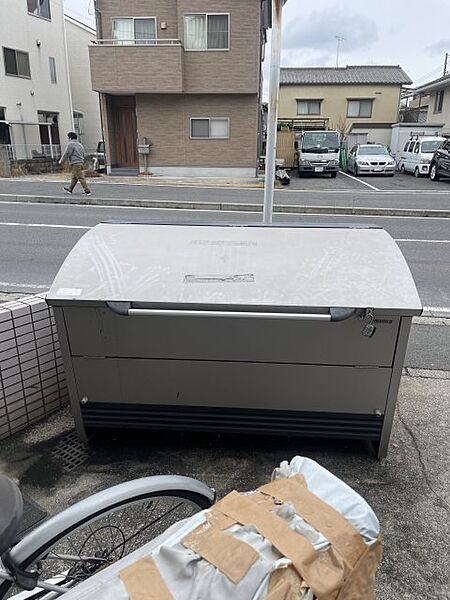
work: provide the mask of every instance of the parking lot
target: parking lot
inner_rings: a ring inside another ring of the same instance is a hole
[[[443,179],[439,181],[432,181],[427,177],[417,178],[410,174],[396,173],[394,177],[389,177],[382,175],[370,175],[359,177],[340,171],[334,180],[327,175],[298,177],[295,168],[290,171],[291,179],[291,185],[285,189],[305,190],[312,191],[316,190],[321,191],[349,191],[354,192],[359,191],[406,192],[450,192],[450,178]]]

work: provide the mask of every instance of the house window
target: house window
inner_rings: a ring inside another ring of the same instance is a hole
[[[436,93],[435,97],[434,112],[438,113],[442,112],[444,96],[444,91],[446,90],[441,90]]]
[[[230,123],[228,118],[191,118],[191,138],[202,139],[228,139],[229,135]]]
[[[156,19],[153,17],[149,18],[119,18],[113,19],[113,38],[116,44],[121,45],[146,44],[152,44],[156,38]]]
[[[27,78],[31,78],[30,71],[29,57],[28,53],[8,48],[3,48],[5,70],[5,74],[8,75],[17,76]]]
[[[320,115],[321,111],[321,104],[322,100],[297,100],[297,115]]]
[[[83,120],[84,116],[83,113],[82,113],[78,111],[74,111],[73,114],[74,128],[74,132],[77,133],[78,139],[82,144],[84,132],[83,131]]]
[[[6,110],[4,107],[0,107],[0,145],[5,144],[9,145],[11,142],[10,130],[9,126],[6,122]]]
[[[357,100],[348,100],[347,115],[349,117],[372,117],[372,111],[373,99],[359,99]]]
[[[28,9],[28,13],[51,20],[50,0],[27,0]]]
[[[56,84],[57,82],[56,66],[56,62],[54,57],[49,57],[50,80],[52,84]]]
[[[185,50],[229,50],[229,14],[190,14],[184,16],[185,30]]]

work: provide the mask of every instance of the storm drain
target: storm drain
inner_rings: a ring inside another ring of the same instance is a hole
[[[52,456],[59,459],[62,459],[63,463],[63,470],[69,472],[73,470],[82,464],[87,461],[92,452],[88,445],[87,445],[80,440],[75,432],[72,432],[62,438],[58,445],[51,453]]]

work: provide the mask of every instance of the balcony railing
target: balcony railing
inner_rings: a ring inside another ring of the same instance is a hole
[[[180,39],[98,39],[91,42],[95,45],[110,46],[139,46],[143,45],[145,46],[149,45],[154,46],[181,46],[182,44]]]
[[[0,146],[7,149],[6,150],[7,155],[10,160],[18,160],[40,158],[46,158],[59,159],[61,156],[61,146],[58,144],[9,144]]]

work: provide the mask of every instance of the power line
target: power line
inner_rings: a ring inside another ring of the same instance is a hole
[[[421,82],[431,78],[441,73],[442,67],[440,66],[434,69],[434,70],[427,73],[414,80],[414,84],[416,85]]]

